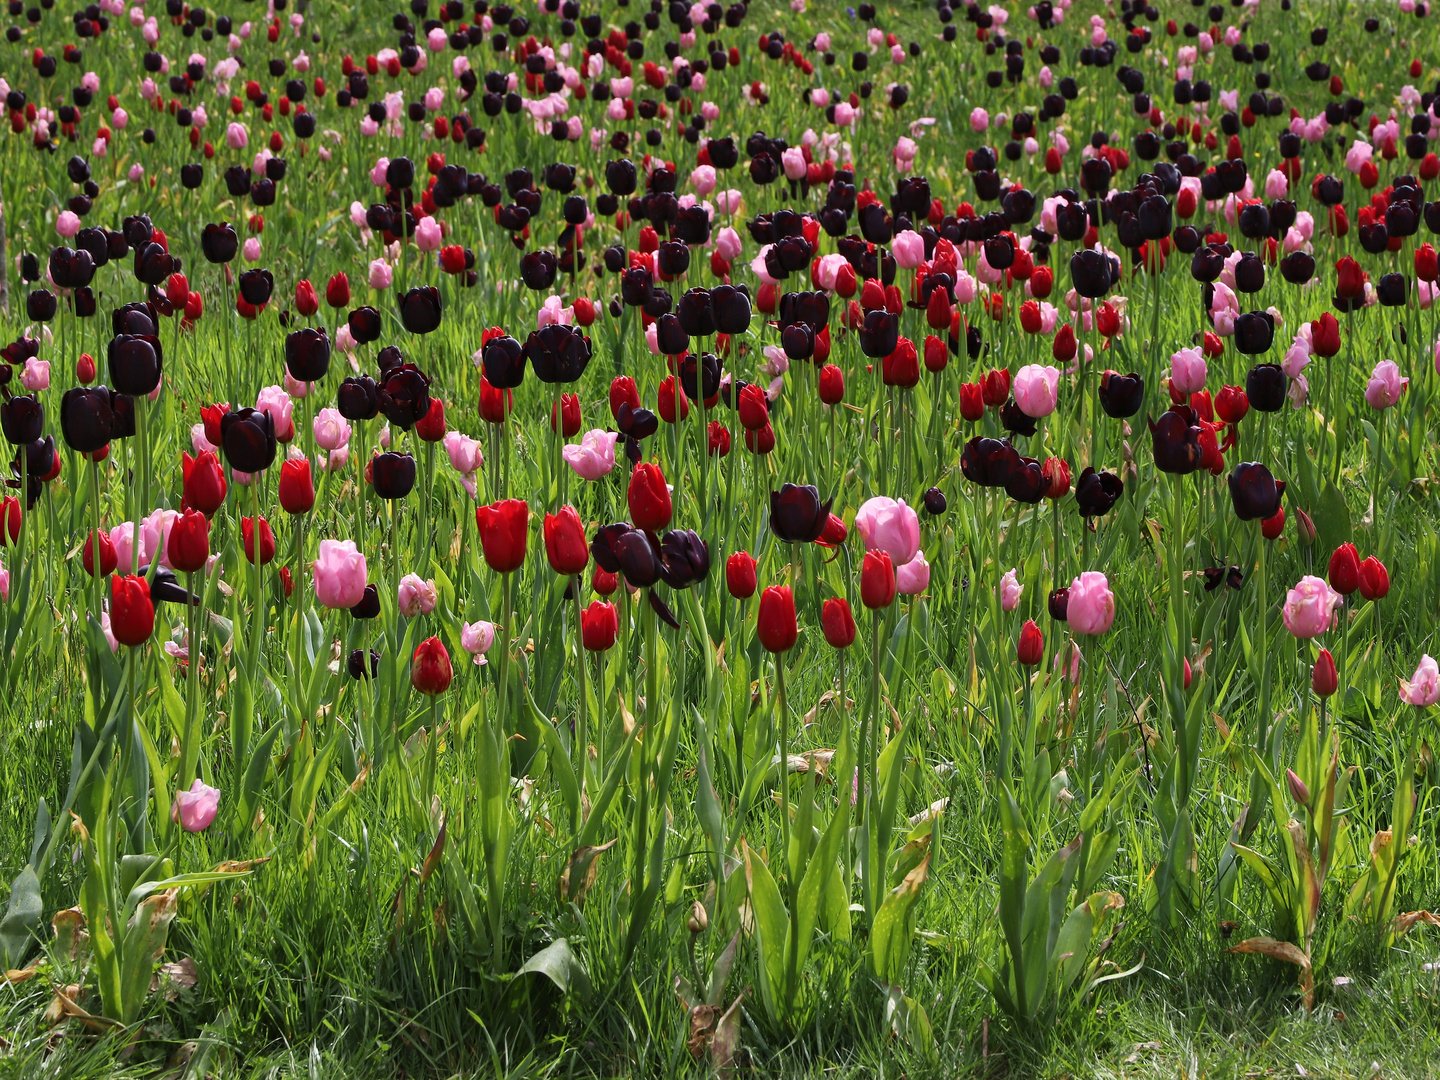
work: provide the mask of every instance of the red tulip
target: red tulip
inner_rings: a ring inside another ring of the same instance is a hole
[[[1120,330],[1120,319],[1118,313],[1112,304],[1106,302],[1101,304],[1094,321],[1099,333],[1106,338],[1112,337]]]
[[[137,647],[150,638],[154,628],[154,610],[148,583],[144,577],[114,575],[112,579],[110,617],[112,634],[120,644]]]
[[[1067,364],[1077,356],[1078,348],[1075,333],[1070,323],[1064,323],[1055,335],[1052,344],[1052,357],[1058,363]]]
[[[476,508],[476,521],[481,540],[483,557],[491,569],[499,574],[513,572],[522,566],[525,558],[529,513],[528,503],[520,499],[509,499]]]
[[[1071,486],[1070,467],[1063,457],[1049,457],[1042,463],[1042,477],[1045,483],[1041,493],[1046,497],[1053,500],[1062,498],[1069,493]]]
[[[609,392],[609,402],[612,415],[618,422],[621,405],[628,403],[633,410],[642,407],[637,386],[633,378],[624,375],[615,377],[612,381]]]
[[[837,547],[845,542],[848,536],[848,529],[844,523],[843,519],[834,513],[829,513],[821,534],[816,543],[824,547],[831,548]]]
[[[411,678],[412,686],[421,694],[432,696],[441,694],[447,690],[453,680],[453,669],[448,652],[438,637],[432,636],[419,643],[412,657]]]
[[[607,597],[613,594],[619,585],[618,575],[606,571],[597,564],[592,574],[592,587],[596,593]]]
[[[300,515],[310,512],[315,503],[315,491],[311,473],[311,466],[308,458],[286,459],[282,465],[278,483],[278,498],[283,510],[292,515]]]
[[[675,424],[677,417],[677,396],[679,404],[679,417],[682,421],[688,417],[689,409],[689,402],[682,388],[678,386],[675,375],[667,375],[660,383],[657,394],[657,412],[666,423]]]
[[[99,576],[109,576],[118,566],[118,556],[114,545],[107,533],[99,529],[87,536],[83,551],[82,561],[86,574],[92,577],[97,576],[94,560],[94,550],[97,537],[99,542],[100,558]]]
[[[1390,581],[1388,571],[1382,562],[1374,556],[1368,556],[1360,566],[1360,579],[1359,590],[1363,598],[1368,601],[1383,599],[1389,593]]]
[[[1011,378],[1009,369],[993,369],[985,374],[982,384],[982,399],[986,406],[997,409],[1004,405],[1009,397]]]
[[[927,335],[924,343],[923,360],[926,370],[933,374],[938,374],[944,371],[949,362],[948,349],[945,342],[940,338],[933,335]]]
[[[826,600],[822,606],[821,619],[822,629],[827,642],[836,649],[847,649],[856,639],[857,630],[851,607],[844,597],[835,597]]]
[[[632,524],[637,528],[650,532],[658,533],[670,523],[672,515],[671,496],[663,473],[657,464],[642,462],[633,470],[627,494],[627,500]]]
[[[1020,307],[1020,322],[1023,330],[1029,334],[1038,333],[1042,327],[1042,316],[1039,304],[1036,300],[1027,300]]]
[[[416,421],[414,428],[416,435],[423,441],[434,443],[442,442],[447,432],[443,401],[437,398],[431,398],[429,408],[423,417]]]
[[[757,617],[757,635],[763,647],[772,654],[788,651],[798,640],[798,625],[792,590],[787,586],[769,586],[762,592]]]
[[[945,289],[936,287],[932,290],[926,306],[926,322],[931,329],[940,330],[947,330],[950,324],[953,307],[949,296]]]
[[[729,431],[720,421],[710,421],[707,428],[708,442],[708,452],[710,456],[717,456],[724,457],[730,453],[732,439]]]
[[[1437,257],[1436,249],[1428,242],[1416,249],[1414,257],[1415,274],[1418,280],[1434,283],[1440,275],[1440,261]]]
[[[1030,295],[1038,300],[1046,299],[1051,293],[1053,287],[1054,275],[1051,267],[1043,265],[1035,268],[1028,281]]]
[[[741,600],[747,599],[754,595],[757,587],[757,573],[755,559],[744,551],[738,551],[728,557],[726,564],[725,576],[727,588],[731,596]]]
[[[1338,354],[1341,345],[1339,324],[1334,315],[1327,311],[1317,320],[1311,322],[1312,336],[1312,349],[1315,355],[1326,358],[1332,357]]]
[[[167,541],[167,557],[171,566],[178,571],[190,573],[203,569],[209,557],[209,520],[204,514],[187,508],[172,524]],[[113,567],[115,559],[114,548],[111,544],[110,561]],[[89,542],[86,548],[88,572]],[[102,566],[104,561],[104,553],[102,545]]]
[[[260,532],[260,565],[268,564],[275,558],[276,544],[272,529],[267,520],[263,516],[259,518]],[[255,560],[254,518],[242,517],[241,521],[243,546],[246,558],[253,566]]]
[[[1335,662],[1330,652],[1322,647],[1318,656],[1312,672],[1312,689],[1316,695],[1322,698],[1326,698],[1334,694],[1338,689],[1338,675]]]
[[[219,403],[202,407],[201,412],[206,440],[212,445],[218,447],[222,445],[221,422],[224,415],[230,411],[229,403]]]
[[[1274,515],[1263,520],[1261,524],[1261,530],[1263,538],[1269,540],[1274,540],[1279,538],[1283,531],[1286,518],[1285,510],[1282,505]]]
[[[609,650],[615,644],[618,634],[618,611],[613,603],[602,601],[593,601],[581,614],[581,636],[584,649],[593,652],[601,652]]]
[[[499,390],[489,383],[482,373],[478,410],[481,419],[490,424],[503,424],[508,414],[513,408],[513,389]]]
[[[895,572],[889,552],[878,549],[867,551],[862,563],[861,578],[861,596],[863,605],[870,610],[877,610],[889,607],[895,598],[897,590]]]
[[[1038,665],[1042,660],[1044,644],[1042,632],[1036,623],[1032,620],[1027,620],[1022,628],[1017,645],[1017,659],[1020,664],[1028,667]]]
[[[748,383],[741,389],[737,409],[741,424],[748,431],[756,431],[765,427],[769,422],[769,405],[764,390],[756,384]]]
[[[906,338],[900,337],[896,347],[882,362],[882,380],[884,385],[905,388],[912,388],[919,383],[919,368],[917,351],[913,342]]]
[[[83,385],[88,385],[94,382],[97,376],[96,364],[94,359],[89,353],[82,353],[76,363],[75,373],[77,382]]]
[[[590,327],[594,322],[597,315],[597,310],[593,302],[589,298],[581,297],[575,300],[573,304],[573,313],[576,324],[582,327]]]
[[[224,472],[215,453],[211,451],[204,451],[194,458],[182,451],[182,507],[193,508],[208,516],[213,516],[225,499],[227,488]]]
[[[326,301],[329,306],[338,309],[347,307],[350,303],[351,297],[351,291],[347,275],[343,271],[331,276],[326,289]]]
[[[774,448],[776,439],[773,427],[768,421],[760,430],[745,430],[744,439],[747,449],[754,454],[763,455],[770,453]]]
[[[832,364],[827,364],[819,371],[818,382],[819,396],[824,404],[831,406],[837,405],[843,400],[845,388],[843,373],[840,368]]]
[[[543,525],[543,532],[548,562],[555,573],[562,576],[573,576],[582,572],[588,563],[589,551],[582,523],[576,510],[568,505],[561,508],[558,514],[546,514]]]
[[[1335,295],[1342,301],[1357,302],[1363,300],[1366,276],[1356,260],[1350,256],[1345,256],[1336,262],[1337,281]]]
[[[960,388],[959,402],[961,415],[964,420],[971,423],[978,422],[984,415],[984,403],[982,387],[980,383],[963,383]]]
[[[1331,587],[1341,594],[1347,596],[1352,594],[1361,587],[1361,570],[1358,552],[1353,544],[1346,542],[1337,547],[1331,556],[1328,567],[1328,579]]]
[[[295,284],[294,302],[297,312],[303,317],[308,318],[314,315],[318,310],[318,298],[313,284],[307,279],[302,279]]]
[[[1214,400],[1215,413],[1227,424],[1237,424],[1247,415],[1249,407],[1248,397],[1242,387],[1227,385],[1221,388]]]
[[[4,529],[0,529],[0,546],[4,546],[6,533],[12,546],[17,543],[21,529],[23,512],[19,499],[11,497],[0,497],[0,516],[3,520]]]
[[[561,433],[563,437],[569,438],[579,433],[582,425],[581,409],[578,394],[570,393],[563,393],[560,402],[560,413]],[[550,422],[553,431],[556,425],[556,408],[552,401]]]

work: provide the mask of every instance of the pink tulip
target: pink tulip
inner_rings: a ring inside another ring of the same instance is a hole
[[[716,188],[717,174],[713,166],[701,164],[690,173],[690,184],[699,196],[704,197],[709,195]]]
[[[81,227],[81,220],[73,211],[65,210],[58,215],[56,222],[56,230],[62,238],[69,239],[77,235]]]
[[[893,566],[902,567],[914,559],[919,550],[920,536],[918,517],[915,510],[902,502],[881,495],[866,501],[857,512],[854,524],[868,550],[882,550],[890,554]]]
[[[10,572],[4,567],[0,565],[0,601],[8,602],[10,597]]]
[[[1440,698],[1440,668],[1432,657],[1427,654],[1422,656],[1418,666],[1410,680],[1400,680],[1399,696],[1404,703],[1423,708],[1435,704]]]
[[[178,822],[186,832],[201,832],[208,828],[216,817],[221,793],[218,788],[209,787],[197,778],[188,791],[177,792],[172,807],[172,821]]]
[[[728,262],[732,262],[740,256],[743,250],[743,242],[738,232],[732,227],[726,226],[718,231],[715,238],[716,251]]]
[[[897,591],[906,595],[918,595],[928,587],[930,580],[930,566],[921,552],[917,552],[914,558],[896,570]]]
[[[1074,579],[1070,586],[1067,614],[1068,623],[1074,633],[1086,635],[1098,635],[1106,633],[1112,626],[1116,610],[1115,598],[1105,574],[1095,571],[1086,571]]]
[[[393,270],[387,261],[381,259],[375,259],[370,262],[369,266],[368,283],[371,288],[381,290],[389,288],[393,279]]]
[[[566,444],[561,451],[565,461],[583,480],[595,481],[610,473],[615,466],[615,447],[617,434],[599,429],[593,429],[583,434],[580,444]]]
[[[1007,613],[1012,612],[1018,607],[1025,588],[1018,583],[1017,572],[1013,567],[1003,575],[1000,590],[1002,610]]]
[[[233,122],[227,126],[226,137],[227,144],[231,150],[240,150],[245,148],[248,142],[248,134],[245,127],[241,124]]]
[[[1401,376],[1395,361],[1383,360],[1376,364],[1365,390],[1365,399],[1370,406],[1377,410],[1384,410],[1396,404],[1403,393],[1408,389],[1409,379]]]
[[[443,444],[452,466],[463,475],[474,473],[482,465],[484,460],[481,443],[456,430],[446,432]]]
[[[1207,375],[1207,367],[1201,349],[1193,347],[1181,349],[1172,355],[1171,383],[1177,391],[1187,395],[1204,389]]]
[[[442,231],[439,222],[433,217],[426,216],[417,223],[414,235],[417,248],[423,252],[429,252],[438,251],[442,245],[443,241]]]
[[[920,266],[925,260],[925,248],[923,236],[912,230],[905,230],[892,239],[891,249],[898,268],[912,270]]]
[[[783,151],[781,164],[787,178],[793,181],[797,181],[806,175],[807,164],[801,149],[797,147],[791,147]]]
[[[34,393],[48,389],[50,385],[50,365],[48,361],[32,357],[27,359],[21,372],[20,379],[22,386],[28,391]]]
[[[989,126],[989,114],[985,108],[977,106],[970,112],[969,121],[971,127],[974,132],[981,133],[985,132]]]
[[[327,407],[320,410],[312,423],[312,430],[317,445],[327,451],[337,450],[349,443],[352,433],[352,427],[336,408]]]
[[[1344,602],[1342,598],[1324,578],[1308,574],[1293,588],[1289,590],[1282,610],[1284,625],[1297,638],[1312,639],[1331,629],[1336,619],[1335,609]]]
[[[474,656],[474,664],[484,666],[487,662],[485,655],[494,643],[495,628],[493,623],[485,621],[476,622],[462,625],[461,644],[463,649]]]
[[[397,603],[400,613],[407,618],[413,618],[419,615],[431,613],[437,605],[438,595],[433,581],[425,581],[415,574],[411,573],[402,577],[398,587]]]
[[[1023,413],[1031,418],[1040,419],[1050,415],[1056,409],[1060,372],[1058,368],[1046,365],[1032,364],[1020,368],[1015,377],[1013,391],[1016,402]]]
[[[316,597],[320,605],[333,609],[351,609],[364,599],[367,570],[365,556],[358,551],[354,542],[325,539],[320,542],[317,558],[312,567]]]
[[[293,404],[289,395],[280,386],[272,385],[263,388],[257,397],[256,411],[268,413],[274,426],[276,438],[282,442],[288,442],[294,435]]]

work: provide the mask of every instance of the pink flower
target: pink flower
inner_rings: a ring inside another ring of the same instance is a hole
[[[584,480],[595,481],[611,472],[615,464],[615,446],[617,434],[599,429],[592,429],[584,434],[579,444],[567,444],[562,449],[562,454],[567,464]]]
[[[294,437],[293,404],[289,395],[278,385],[263,387],[257,397],[256,410],[270,414],[277,440],[287,442]]]
[[[227,126],[226,137],[227,144],[231,150],[240,150],[246,148],[248,141],[248,134],[245,127],[241,124],[236,122],[232,122]]]
[[[389,288],[393,279],[393,270],[387,262],[381,258],[370,261],[369,268],[368,282],[371,288],[381,290]]]
[[[824,88],[815,88],[811,94],[810,101],[812,105],[823,110],[830,104],[830,94],[828,90]]]
[[[782,166],[787,178],[793,181],[797,181],[806,175],[806,164],[802,150],[798,147],[789,147],[782,154]]]
[[[857,115],[856,109],[850,105],[848,101],[840,101],[835,104],[834,123],[840,127],[849,127],[855,122]]]
[[[1171,384],[1180,392],[1187,395],[1202,390],[1205,385],[1207,374],[1207,366],[1200,348],[1190,347],[1181,349],[1172,355]]]
[[[1106,575],[1096,571],[1086,571],[1074,579],[1069,588],[1067,619],[1073,633],[1085,635],[1098,635],[1106,633],[1112,626],[1115,615],[1115,597],[1109,586]]]
[[[1335,608],[1344,602],[1342,598],[1324,578],[1306,574],[1295,587],[1289,590],[1282,610],[1284,625],[1296,638],[1309,639],[1316,637],[1330,629],[1335,621]]]
[[[910,562],[919,551],[920,535],[918,517],[915,511],[903,502],[883,496],[876,496],[866,501],[857,512],[854,524],[868,550],[882,550],[888,553],[896,567],[901,567]]]
[[[972,130],[978,133],[983,133],[989,128],[989,114],[985,108],[977,106],[970,112],[969,121]]]
[[[0,599],[8,603],[10,595],[10,576],[9,572],[4,566],[0,566]]]
[[[1345,157],[1345,167],[1354,174],[1358,174],[1363,165],[1371,161],[1374,151],[1372,146],[1367,142],[1357,139],[1352,144]]]
[[[901,269],[915,269],[923,263],[925,258],[925,248],[923,236],[912,230],[906,230],[893,237],[891,248],[897,266]]]
[[[730,226],[725,226],[716,233],[715,243],[717,252],[728,262],[732,262],[743,253],[743,241],[736,229]]]
[[[1285,174],[1277,169],[1273,169],[1268,172],[1265,182],[1265,194],[1267,198],[1272,200],[1285,198],[1288,192],[1288,180]]]
[[[209,787],[197,778],[188,791],[177,792],[172,807],[172,821],[179,823],[186,832],[201,832],[208,828],[216,817],[221,793],[218,788]]]
[[[709,195],[715,188],[717,179],[716,171],[713,166],[703,164],[696,167],[690,175],[690,184],[699,196],[704,197]]]
[[[333,609],[349,609],[360,603],[364,598],[367,568],[365,557],[351,540],[340,541],[325,539],[320,542],[318,556],[312,567],[316,598],[321,605]]]
[[[1403,393],[1408,389],[1409,379],[1401,376],[1398,366],[1392,360],[1382,360],[1376,365],[1368,382],[1365,392],[1365,399],[1370,406],[1377,410],[1384,410],[1396,404]]]
[[[77,235],[81,227],[81,220],[75,213],[67,209],[63,211],[57,216],[56,229],[60,236],[66,239],[70,239]]]
[[[415,574],[411,573],[402,577],[398,587],[397,603],[400,613],[407,618],[413,618],[419,615],[431,613],[437,605],[438,595],[433,581],[425,581]]]
[[[1440,698],[1440,668],[1432,657],[1425,653],[1421,659],[1411,680],[1400,680],[1400,697],[1403,702],[1421,708],[1435,704]]]
[[[244,242],[242,254],[244,261],[251,263],[258,262],[262,255],[262,249],[261,242],[258,237],[248,237]]]
[[[1056,408],[1058,394],[1059,368],[1047,365],[1031,364],[1023,367],[1016,373],[1013,392],[1016,402],[1023,413],[1031,418],[1040,419],[1050,415]]]
[[[917,552],[914,558],[896,570],[897,589],[900,593],[906,595],[918,595],[928,587],[930,580],[930,566],[923,556],[923,552]]]
[[[463,649],[474,656],[474,664],[483,666],[487,661],[484,654],[494,645],[495,628],[493,623],[484,620],[462,625],[461,644]]]
[[[1018,607],[1025,588],[1018,583],[1017,570],[1012,568],[1003,575],[1000,590],[1002,611],[1012,612]]]
[[[50,365],[48,361],[32,357],[27,359],[21,373],[20,380],[23,387],[33,393],[48,389],[50,385]]]
[[[439,222],[433,217],[428,216],[423,218],[417,223],[414,234],[416,246],[421,252],[431,252],[439,250],[443,241],[442,231]]]
[[[350,424],[335,408],[327,407],[320,410],[311,425],[316,444],[326,451],[334,451],[346,445],[351,437],[352,431]]]

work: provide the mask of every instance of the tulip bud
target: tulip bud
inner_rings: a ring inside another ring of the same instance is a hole
[[[1032,620],[1027,620],[1022,629],[1017,645],[1017,661],[1024,666],[1036,666],[1040,663],[1043,656],[1043,636],[1037,624]]]
[[[703,904],[698,900],[693,903],[691,914],[687,922],[687,926],[690,932],[697,935],[705,930],[708,925],[708,915]]]
[[[1335,662],[1330,652],[1322,648],[1318,656],[1312,672],[1312,689],[1317,696],[1324,698],[1331,696],[1338,690],[1338,675]]]
[[[1303,807],[1309,808],[1310,802],[1310,793],[1306,784],[1292,769],[1286,768],[1286,775],[1287,785],[1292,798]]]
[[[1296,530],[1301,544],[1307,547],[1312,545],[1317,537],[1317,532],[1313,521],[1308,513],[1302,509],[1295,509],[1297,523]]]

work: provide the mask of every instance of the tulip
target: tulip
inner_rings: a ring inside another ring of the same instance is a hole
[[[476,509],[477,526],[481,540],[483,557],[492,570],[498,573],[510,573],[520,568],[524,563],[528,525],[529,507],[523,499],[509,499]]]
[[[855,516],[855,526],[868,550],[885,550],[895,566],[902,566],[910,562],[919,550],[920,531],[917,513],[903,501],[878,496],[865,501]]]
[[[1368,556],[1360,566],[1360,581],[1359,590],[1363,598],[1368,601],[1383,599],[1389,593],[1390,581],[1388,571],[1382,562],[1374,556]]]
[[[263,471],[273,462],[276,452],[277,437],[274,423],[270,412],[246,407],[236,411],[226,412],[221,419],[220,431],[222,448],[233,469],[252,474]]]
[[[782,653],[793,647],[798,638],[798,628],[793,594],[789,586],[769,586],[762,592],[757,615],[757,635],[763,647],[771,653]]]
[[[926,490],[922,497],[922,501],[927,513],[934,517],[939,517],[946,513],[948,505],[944,492],[938,487],[931,487]],[[1065,481],[1068,489],[1068,465],[1066,469]],[[837,520],[832,513],[832,521]]]
[[[1427,653],[1422,658],[1410,680],[1400,680],[1400,697],[1402,701],[1418,708],[1428,707],[1440,700],[1440,669],[1435,661]]]
[[[1012,612],[1018,607],[1025,588],[1018,581],[1017,570],[1012,568],[1003,575],[1000,590],[1002,610],[1007,613]]]
[[[965,383],[961,385],[959,402],[961,415],[964,420],[971,423],[977,422],[984,416],[984,404],[982,386],[978,383]]]
[[[414,457],[407,453],[385,452],[372,458],[369,469],[372,486],[377,496],[388,501],[397,501],[406,497],[414,487],[417,475],[417,467]]]
[[[1324,312],[1319,320],[1311,322],[1311,345],[1314,355],[1327,358],[1337,355],[1341,346],[1339,322],[1331,312]]]
[[[568,444],[561,449],[564,461],[584,480],[595,481],[610,473],[614,469],[617,433],[593,428],[583,436],[579,444]]]
[[[583,646],[587,651],[596,652],[606,651],[613,647],[618,637],[618,612],[614,603],[596,600],[581,612],[581,637]]]
[[[367,565],[364,555],[358,551],[354,542],[325,539],[320,542],[317,558],[312,567],[316,597],[319,603],[326,608],[349,610],[361,604],[365,597]]]
[[[1285,486],[1283,481],[1276,481],[1268,468],[1260,463],[1240,463],[1231,474],[1228,483],[1235,515],[1242,521],[1270,519],[1280,511],[1280,502]]]
[[[110,392],[105,386],[91,388],[75,387],[64,393],[61,403],[60,421],[63,438],[70,448],[80,453],[93,454],[107,445],[114,433],[114,416],[110,401]]]
[[[110,613],[111,632],[118,643],[137,648],[150,638],[154,628],[154,608],[148,583],[144,577],[117,574],[111,578],[111,595]]]
[[[826,600],[822,606],[821,619],[823,633],[828,644],[837,649],[846,649],[853,643],[857,634],[856,624],[848,601],[842,597],[833,597]]]
[[[1312,689],[1318,697],[1327,698],[1338,691],[1338,676],[1335,662],[1330,652],[1326,649],[1321,648],[1312,672]]]
[[[435,696],[445,692],[453,680],[453,671],[448,652],[438,637],[432,636],[421,642],[416,648],[412,658],[411,673],[412,686],[420,693],[429,696]]]
[[[103,531],[98,530],[87,535],[82,555],[82,562],[86,574],[92,577],[111,575],[118,565],[118,555],[114,544],[108,534]],[[94,560],[94,553],[97,539],[100,553],[100,565],[97,572]],[[3,546],[3,530],[0,530],[0,546]]]
[[[485,655],[493,644],[495,635],[495,624],[485,621],[479,621],[469,624],[462,624],[461,635],[461,644],[463,649],[474,657],[474,664],[481,666],[487,663]]]
[[[1392,360],[1383,360],[1376,364],[1365,390],[1365,401],[1374,409],[1383,410],[1391,407],[1397,403],[1404,392],[1408,389],[1409,379],[1401,376],[1397,365]]]
[[[746,551],[738,551],[729,556],[726,563],[725,577],[727,589],[731,596],[743,601],[754,595],[757,587],[756,561]]]
[[[570,506],[563,506],[558,514],[547,514],[544,519],[543,530],[547,559],[553,571],[562,576],[573,576],[582,573],[588,562],[589,554],[583,526],[576,510]]]
[[[923,552],[917,552],[914,558],[899,567],[895,572],[897,588],[901,594],[914,596],[920,594],[928,587],[930,579],[930,566],[923,556]]]
[[[816,486],[785,483],[778,492],[771,491],[769,523],[771,531],[780,541],[788,543],[809,543],[818,541],[825,532],[833,499],[821,501]]]
[[[1182,349],[1171,355],[1171,370],[1170,383],[1175,390],[1187,396],[1204,388],[1207,375],[1207,367],[1201,350],[1191,347]]]
[[[179,823],[184,831],[192,833],[202,832],[212,824],[217,814],[221,791],[205,784],[197,777],[188,791],[177,791],[172,807],[171,821]]]
[[[1144,378],[1136,373],[1121,375],[1116,372],[1107,370],[1102,374],[1098,396],[1102,410],[1109,416],[1116,419],[1126,419],[1136,414],[1143,403],[1144,391]]]
[[[672,516],[671,496],[663,473],[658,465],[651,463],[640,463],[633,471],[627,493],[627,500],[631,520],[635,527],[650,532],[659,532],[669,524]]]
[[[972,482],[988,487],[1006,487],[1013,474],[1022,464],[1018,451],[1007,441],[976,436],[967,442],[962,452],[961,461],[962,474]]]
[[[878,610],[891,606],[897,593],[897,582],[892,558],[885,549],[868,550],[862,563],[861,576],[861,596],[863,605],[870,610]]]
[[[1336,619],[1335,608],[1343,603],[1341,595],[1322,578],[1307,574],[1294,588],[1289,589],[1282,611],[1283,620],[1286,627],[1296,638],[1307,639],[1316,637],[1330,629]]]
[[[1095,571],[1086,571],[1073,580],[1069,587],[1067,613],[1067,620],[1075,634],[1098,635],[1106,633],[1112,626],[1116,610],[1115,598],[1103,573]]]
[[[1023,626],[1017,644],[1017,661],[1023,666],[1029,667],[1038,666],[1043,656],[1044,645],[1042,632],[1036,623],[1032,620],[1027,620]]]
[[[170,528],[166,546],[167,560],[170,566],[181,572],[191,573],[203,570],[209,557],[209,521],[206,514],[188,508],[175,521]],[[105,560],[102,547],[102,565]]]
[[[560,428],[562,436],[568,439],[579,433],[582,421],[579,395],[571,393],[562,394],[559,411]],[[556,409],[552,402],[550,423],[553,431],[556,427]]]
[[[402,363],[384,372],[382,379],[376,388],[376,400],[378,408],[391,423],[407,431],[427,416],[432,404],[428,389],[430,380],[414,364]]]
[[[276,551],[276,542],[270,525],[264,517],[259,517],[260,545],[260,565],[268,564],[274,559]],[[250,517],[241,517],[243,546],[246,558],[253,566],[256,560],[255,550],[254,519]]]
[[[286,460],[282,466],[278,486],[278,497],[283,510],[292,515],[299,515],[307,513],[315,506],[315,491],[311,474],[311,465],[308,458]]]
[[[1335,549],[1329,561],[1327,573],[1329,584],[1335,592],[1343,596],[1349,596],[1361,588],[1361,563],[1358,552],[1352,543],[1344,542]]]
[[[1057,367],[1032,364],[1021,368],[1014,377],[1014,396],[1021,410],[1028,416],[1035,419],[1042,419],[1054,412],[1057,402],[1060,372]]]
[[[425,581],[416,574],[410,573],[403,576],[397,588],[397,606],[402,615],[409,618],[431,613],[438,603],[438,594],[433,581]]]

